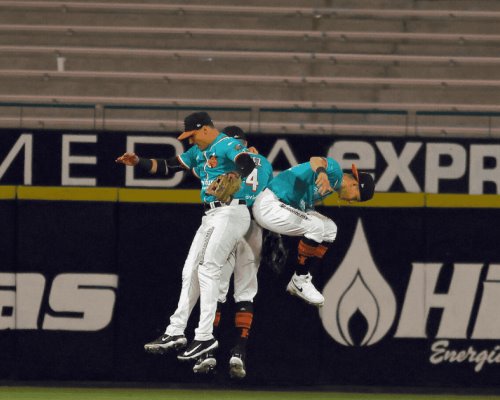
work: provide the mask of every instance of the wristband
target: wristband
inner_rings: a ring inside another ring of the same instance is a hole
[[[315,172],[317,173],[315,174],[319,174],[318,175],[323,172],[326,174],[327,174],[326,170],[325,168],[320,166],[320,167],[317,168]]]
[[[168,170],[167,161],[164,159],[156,159],[157,165],[157,171],[156,173],[160,175],[166,175],[168,174]]]
[[[140,158],[139,156],[139,160],[137,166],[142,169],[146,170],[147,172],[151,171],[153,164],[152,160],[147,158]]]

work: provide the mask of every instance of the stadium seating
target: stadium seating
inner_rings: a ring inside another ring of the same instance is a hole
[[[459,135],[495,136],[499,134],[500,82],[498,47],[500,43],[500,4],[494,1],[398,0],[357,1],[354,8],[353,2],[340,0],[248,1],[240,6],[228,1],[185,1],[176,3],[107,1],[0,1],[0,114],[0,125],[7,126],[100,129],[170,130],[179,128],[179,108],[209,108],[220,123],[236,123],[253,132],[424,135],[428,136]],[[460,119],[452,113],[466,113]]]

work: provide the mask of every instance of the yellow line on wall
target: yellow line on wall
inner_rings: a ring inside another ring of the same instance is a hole
[[[456,194],[427,194],[426,199],[426,206],[434,208],[500,208],[500,195],[478,195]]]
[[[144,203],[142,202],[166,203],[201,204],[200,190],[182,189],[132,189],[124,188],[122,189],[118,189],[118,201],[123,202],[137,202]]]
[[[98,187],[50,187],[28,186],[0,186],[0,200],[9,200],[17,199],[24,200],[113,202],[136,203],[196,204],[201,203],[199,190],[191,189],[112,188]],[[377,193],[373,199],[364,203],[354,203],[350,204],[344,201],[339,201],[338,196],[334,194],[324,200],[323,205],[335,207],[398,208],[420,208],[424,207],[437,208],[500,208],[500,195],[437,194],[415,193]]]
[[[25,186],[17,186],[17,198],[21,200],[36,200],[59,201],[85,201],[108,202],[116,202],[118,199],[118,188],[78,187],[47,187]]]
[[[16,198],[16,186],[0,186],[0,200],[11,200]]]

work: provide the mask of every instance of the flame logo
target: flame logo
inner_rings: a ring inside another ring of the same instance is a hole
[[[382,339],[392,325],[396,311],[396,300],[391,288],[380,273],[373,260],[361,221],[358,221],[351,245],[344,259],[332,277],[326,285],[323,291],[325,302],[320,314],[324,327],[333,339],[345,346],[355,346],[349,331],[349,322],[352,316],[359,310],[366,320],[368,327],[365,335],[361,342],[360,346],[371,345]]]

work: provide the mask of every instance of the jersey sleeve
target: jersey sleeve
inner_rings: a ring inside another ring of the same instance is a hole
[[[198,166],[191,169],[191,170],[194,176],[195,175],[199,180],[200,178],[200,169]]]
[[[316,173],[312,170],[310,162],[306,162],[306,163],[299,164],[291,168],[292,173],[297,176],[297,178],[303,181],[307,181],[311,179],[315,174]]]
[[[327,164],[327,172],[330,171],[337,171],[339,168],[340,170],[340,165],[337,161],[330,157],[328,157],[326,158]]]
[[[177,157],[182,165],[187,169],[191,169],[195,167],[196,167],[196,146],[193,146],[190,148],[185,152],[177,156]]]
[[[242,154],[246,153],[252,155],[248,152],[247,148],[242,145],[240,141],[231,138],[228,143],[224,145],[225,151],[225,156],[229,159],[234,162],[239,155]]]

